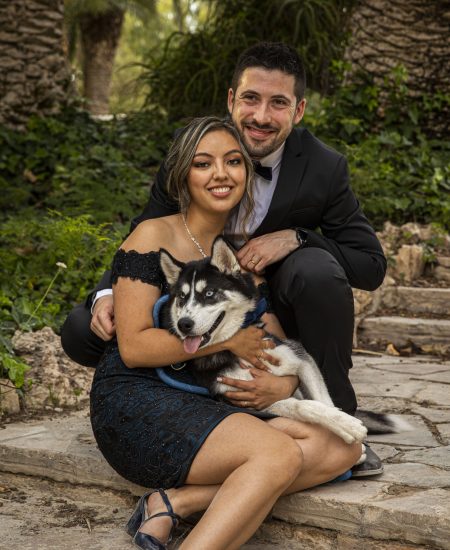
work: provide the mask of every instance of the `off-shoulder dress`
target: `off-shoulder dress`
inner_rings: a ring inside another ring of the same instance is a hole
[[[167,488],[180,486],[184,484],[194,457],[210,433],[224,418],[234,413],[243,412],[265,419],[274,416],[257,410],[239,408],[210,397],[175,389],[160,380],[155,368],[128,368],[121,359],[117,342],[114,338],[108,345],[96,370],[91,391],[91,425],[99,448],[108,463],[123,477],[142,486]],[[158,252],[141,253],[119,250],[114,257],[112,269],[113,283],[120,277],[135,279],[159,287],[163,295],[168,289],[164,275],[160,267]],[[186,366],[185,370],[172,372],[170,376],[189,383],[196,384]]]

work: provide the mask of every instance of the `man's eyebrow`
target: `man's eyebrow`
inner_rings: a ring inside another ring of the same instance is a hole
[[[259,96],[260,94],[256,91],[249,89],[245,90],[243,90],[240,94],[240,96],[247,94],[250,94]]]
[[[262,95],[258,92],[253,90],[245,90],[240,93],[240,97],[245,96],[243,95],[249,94],[258,96]],[[290,102],[290,99],[286,96],[283,94],[276,94],[272,96],[271,95],[271,99],[282,99],[287,101]]]

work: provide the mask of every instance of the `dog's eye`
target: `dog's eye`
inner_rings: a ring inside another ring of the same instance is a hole
[[[184,292],[180,291],[178,294],[178,298],[180,299],[184,299],[186,296]]]
[[[208,297],[213,297],[215,292],[213,291],[215,290],[207,290],[205,293],[205,297],[210,298]]]

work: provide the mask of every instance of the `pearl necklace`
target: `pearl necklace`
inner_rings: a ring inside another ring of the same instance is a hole
[[[207,258],[208,256],[204,251],[200,244],[199,243],[192,234],[187,225],[186,219],[183,213],[182,215],[182,220],[189,237],[196,246],[201,254],[203,258]]]

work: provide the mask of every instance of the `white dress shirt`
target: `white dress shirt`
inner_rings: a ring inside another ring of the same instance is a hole
[[[246,224],[246,232],[248,236],[251,236],[261,224],[267,214],[277,183],[281,166],[281,162],[285,144],[285,141],[279,148],[265,157],[261,158],[260,162],[262,166],[268,166],[272,168],[272,180],[268,181],[256,173],[254,179],[253,195],[255,206]],[[245,215],[245,208],[242,203],[230,216],[229,220],[225,228],[225,233],[232,243],[237,247],[241,247],[245,242],[242,235],[242,221]]]

